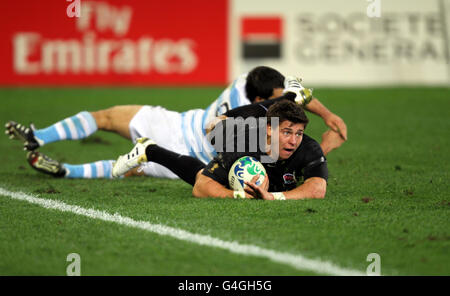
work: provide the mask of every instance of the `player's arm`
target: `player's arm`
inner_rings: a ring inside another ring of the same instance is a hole
[[[326,188],[327,184],[326,180],[320,177],[310,177],[301,185],[292,190],[283,192],[269,192],[262,187],[255,184],[251,182],[244,183],[251,188],[255,193],[254,197],[259,198],[266,200],[294,200],[314,198],[323,199],[326,194]]]
[[[195,184],[193,188],[192,194],[196,197],[202,198],[203,197],[213,197],[228,198],[233,197],[233,191],[227,188],[213,179],[202,174],[200,174],[196,180]]]
[[[202,174],[199,174],[195,184],[192,192],[193,196],[200,198],[208,197],[227,198],[235,198],[236,193],[232,190],[225,187],[225,186],[209,177]],[[240,193],[242,198],[253,198],[249,194],[245,194],[245,196],[241,195],[245,193]]]
[[[313,97],[312,93],[312,89],[304,88],[300,83],[301,79],[294,76],[288,76],[285,80],[285,87],[284,94],[293,93],[296,95],[295,102],[302,105],[306,110],[319,116],[323,119],[326,125],[330,127],[334,131],[339,133],[343,140],[347,140],[347,128],[345,123],[340,117],[333,113],[324,106],[317,98]]]
[[[320,145],[325,156],[329,154],[332,150],[339,148],[345,141],[340,134],[332,130],[328,130],[322,134],[322,141]]]
[[[313,177],[306,180],[303,184],[292,190],[288,191],[284,193],[286,199],[300,199],[313,198],[317,198],[321,199],[325,197],[326,193],[326,189],[327,183],[325,179],[318,177]]]
[[[337,115],[333,113],[322,104],[317,98],[313,97],[313,98],[305,107],[305,109],[321,117],[324,121],[327,126],[332,130],[338,133],[344,139],[342,140],[347,140],[347,127],[345,123],[342,118]]]
[[[223,167],[217,162],[213,159],[202,172],[198,174],[195,182],[194,187],[192,192],[193,196],[201,198],[207,197],[228,198],[252,198],[251,195],[244,192],[236,192],[228,188],[227,188],[225,184],[228,184],[228,170]]]

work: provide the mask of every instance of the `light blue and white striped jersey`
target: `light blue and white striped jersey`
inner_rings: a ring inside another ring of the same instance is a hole
[[[187,146],[191,156],[200,160],[206,164],[217,154],[206,138],[206,133],[205,129],[208,123],[216,117],[223,114],[228,111],[237,107],[250,104],[250,100],[246,96],[245,88],[247,73],[241,75],[226,89],[222,93],[211,105],[204,110],[202,109],[196,109],[187,111],[181,114],[182,120],[182,130],[185,144]]]

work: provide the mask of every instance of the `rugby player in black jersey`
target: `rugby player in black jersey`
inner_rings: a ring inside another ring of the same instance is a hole
[[[206,197],[210,196],[221,197],[261,198],[266,200],[283,199],[325,198],[328,171],[325,157],[320,146],[316,141],[304,134],[308,119],[300,106],[288,100],[283,100],[271,105],[263,122],[265,126],[258,125],[254,128],[266,128],[268,145],[255,152],[251,152],[246,148],[244,152],[221,152],[211,161],[197,178],[193,190],[193,195],[197,197]],[[228,185],[228,172],[235,161],[241,157],[247,155],[252,156],[260,160],[262,156],[272,154],[273,150],[277,150],[276,158],[273,162],[263,163],[267,173],[265,180],[262,185],[258,186],[253,182],[246,182],[247,187],[245,193],[231,190]],[[279,118],[279,126],[272,128],[270,118]],[[278,141],[272,141],[278,135]],[[248,127],[247,134],[253,127]],[[247,144],[249,139],[239,139],[244,140]],[[298,186],[299,181],[304,182]],[[272,143],[275,142],[276,148]],[[234,139],[225,139],[229,141]]]

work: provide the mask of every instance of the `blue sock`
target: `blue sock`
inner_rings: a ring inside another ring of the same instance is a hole
[[[60,121],[46,128],[33,131],[36,139],[37,139],[41,146],[52,142],[69,139],[73,140],[85,138],[94,133],[97,129],[97,125],[95,120],[91,114],[87,111],[83,111],[73,116]]]
[[[65,163],[63,165],[66,170],[65,178],[107,178],[112,179],[112,168],[114,161],[112,160],[103,160],[91,163],[77,165],[73,165]]]

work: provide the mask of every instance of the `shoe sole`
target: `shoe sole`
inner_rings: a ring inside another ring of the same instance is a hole
[[[9,122],[5,124],[6,131],[5,129],[5,134],[9,135],[9,138],[14,140],[18,140],[23,142],[24,150],[27,151],[33,151],[39,148],[41,146],[37,143],[29,142],[28,138],[24,137],[18,128],[20,128],[21,124],[13,123]],[[30,127],[29,127],[25,129],[30,129]]]
[[[62,169],[60,165],[56,164],[55,165],[56,161],[52,160],[46,160],[43,155],[37,152],[32,152],[30,151],[27,155],[27,160],[31,167],[39,172],[44,173],[50,175],[54,177],[63,177],[64,174],[61,171]],[[45,160],[41,161],[40,160],[41,158]]]

